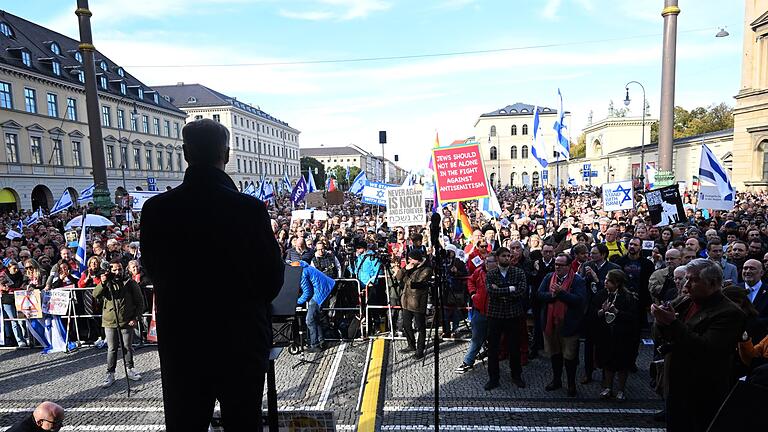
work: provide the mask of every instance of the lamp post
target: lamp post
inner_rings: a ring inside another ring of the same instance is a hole
[[[674,114],[675,72],[676,62],[677,17],[681,11],[678,5],[678,0],[665,0],[662,15],[664,20],[663,37],[662,72],[659,131],[658,158],[659,170],[668,173],[672,171]]]
[[[631,100],[629,94],[629,84],[636,84],[640,86],[642,90],[643,94],[642,116],[641,139],[641,153],[640,174],[638,177],[640,181],[641,186],[641,190],[645,190],[645,181],[644,145],[645,142],[644,137],[645,123],[646,109],[647,103],[645,90],[643,85],[637,81],[630,81],[625,85],[626,95],[624,102],[625,106],[629,107]]]

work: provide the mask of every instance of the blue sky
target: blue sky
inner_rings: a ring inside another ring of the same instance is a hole
[[[148,85],[198,82],[264,109],[302,131],[300,142],[303,147],[356,144],[379,154],[377,130],[388,130],[387,157],[398,153],[405,168],[423,167],[437,131],[443,144],[472,135],[478,115],[517,102],[556,106],[557,87],[563,92],[565,109],[572,112],[572,139],[576,138],[592,109],[595,121],[605,116],[610,99],[620,108],[626,81],[637,80],[645,85],[653,117],[658,116],[661,69],[662,0],[162,0],[139,2],[128,0],[91,0],[95,46]],[[733,105],[740,83],[744,4],[739,0],[682,0],[679,24],[676,104],[687,108],[723,102]],[[76,38],[75,0],[30,0],[3,5],[8,11]],[[559,46],[465,55],[379,61],[259,66],[188,66],[292,62],[396,56],[518,48],[555,44]],[[631,88],[634,112],[639,115],[642,97],[638,88]],[[730,38],[713,38],[719,26],[727,26]]]

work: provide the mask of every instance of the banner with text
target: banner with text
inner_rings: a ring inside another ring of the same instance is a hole
[[[41,303],[41,297],[40,290],[34,290],[30,291],[23,290],[14,292],[16,311],[29,319],[43,318]]]
[[[71,291],[63,289],[51,289],[53,290],[43,291],[42,302],[42,307],[43,313],[53,315],[58,315],[62,316],[67,315],[70,302]],[[63,288],[74,288],[74,286],[72,285]]]
[[[375,205],[386,206],[387,203],[386,198],[386,190],[397,186],[378,182],[372,182],[368,181],[363,188],[362,193],[362,202],[371,205]]]
[[[648,206],[648,211],[653,225],[659,227],[685,222],[686,218],[681,196],[678,185],[672,185],[650,191],[645,194],[646,202]]]
[[[162,192],[150,192],[138,191],[134,191],[130,193],[131,203],[131,207],[133,211],[140,212],[142,209],[144,204],[148,199],[161,193]]]
[[[488,185],[478,144],[465,145],[436,148],[433,151],[437,184],[438,199],[441,203],[461,201],[489,197]]]
[[[605,211],[628,210],[634,207],[633,195],[632,180],[627,180],[625,181],[603,184],[603,205]]]
[[[393,188],[387,189],[387,221],[389,227],[401,226],[405,227],[410,226],[424,226],[426,223],[426,211],[423,200],[423,193],[421,185],[417,186]]]

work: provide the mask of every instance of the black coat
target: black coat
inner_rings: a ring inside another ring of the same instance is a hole
[[[7,432],[35,432],[44,431],[44,429],[40,428],[35,421],[33,414],[30,413],[29,415],[20,421],[14,424]]]
[[[618,291],[614,304],[617,310],[614,321],[607,323],[605,317],[598,313],[602,308],[603,303],[609,298],[608,290],[602,289],[592,299],[587,317],[593,323],[596,358],[598,367],[613,371],[627,371],[635,362],[636,343],[639,330],[637,315],[636,300],[632,294],[625,290]]]
[[[164,388],[166,370],[189,364],[194,370],[224,368],[266,368],[271,341],[271,327],[270,304],[283,285],[284,267],[264,203],[238,191],[231,179],[222,171],[213,167],[191,166],[186,171],[183,184],[174,189],[149,199],[143,207],[141,222],[141,246],[143,267],[154,284],[158,340]],[[215,277],[200,277],[205,268],[217,268],[223,263],[227,267]],[[192,349],[196,360],[188,362]]]

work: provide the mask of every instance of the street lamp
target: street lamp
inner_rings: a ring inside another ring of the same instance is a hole
[[[721,27],[719,31],[715,36],[715,37],[720,38],[729,36],[729,31],[728,33],[725,29],[725,27]]]
[[[640,86],[642,90],[643,94],[642,116],[641,139],[641,156],[640,173],[639,177],[641,186],[643,191],[645,188],[645,178],[644,174],[645,170],[644,157],[644,133],[646,109],[647,103],[645,90],[643,85],[636,81],[630,81],[625,85],[626,95],[624,102],[625,106],[629,107],[631,100],[629,94],[629,84],[636,84]]]

